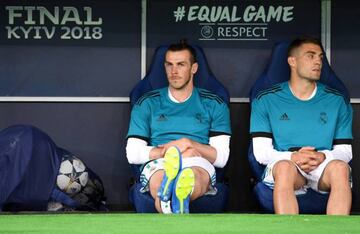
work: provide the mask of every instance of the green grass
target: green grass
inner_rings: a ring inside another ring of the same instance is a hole
[[[217,234],[228,233],[298,233],[307,234],[314,233],[319,234],[324,233],[328,234],[335,233],[360,233],[360,216],[342,216],[308,215],[290,216],[247,214],[218,214],[214,215],[206,214],[174,215],[146,214],[126,214],[110,213],[108,214],[38,214],[0,215],[0,233],[59,233],[63,234],[84,233],[128,233],[132,234],[143,233],[158,233],[162,234],[183,233],[192,233],[196,234],[211,233]]]

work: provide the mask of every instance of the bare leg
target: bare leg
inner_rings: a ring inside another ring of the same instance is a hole
[[[162,210],[160,204],[160,199],[157,195],[157,193],[159,189],[164,175],[164,171],[162,170],[160,170],[156,172],[151,176],[149,184],[150,192],[151,196],[154,198],[155,202],[155,206],[156,210],[160,213],[162,213]]]
[[[207,171],[202,168],[198,167],[192,167],[191,169],[193,170],[195,177],[195,184],[194,189],[191,195],[190,200],[194,200],[202,196],[209,190],[210,180],[209,173],[208,175]]]
[[[347,163],[339,160],[334,160],[329,163],[326,167],[324,171],[322,176],[319,181],[319,189],[323,191],[330,191],[330,194],[327,206],[327,214],[332,215],[346,215],[350,214],[352,200],[352,196],[351,191],[349,180],[350,169]]]
[[[299,214],[299,209],[296,197],[294,191],[302,187],[306,183],[306,179],[299,173],[296,166],[290,161],[285,160],[275,163],[273,170],[273,174],[275,182],[273,195],[275,214]]]

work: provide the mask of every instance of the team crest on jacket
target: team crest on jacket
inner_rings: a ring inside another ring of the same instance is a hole
[[[203,119],[201,113],[196,113],[195,117],[199,123],[203,123]]]
[[[320,115],[320,121],[322,124],[326,124],[328,120],[328,118],[326,112],[321,112]]]

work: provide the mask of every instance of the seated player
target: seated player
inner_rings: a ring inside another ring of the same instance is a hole
[[[180,42],[169,47],[166,53],[164,65],[169,83],[168,87],[149,92],[139,99],[132,110],[126,150],[129,163],[134,164],[144,164],[140,179],[143,184],[143,192],[149,191],[155,202],[155,206],[158,212],[189,213],[189,202],[207,193],[216,192],[213,187],[216,181],[215,167],[225,167],[229,156],[230,128],[230,119],[228,106],[216,95],[206,90],[194,87],[193,78],[198,68],[194,49],[185,42]]]
[[[321,43],[316,39],[305,37],[296,39],[289,45],[288,56],[288,63],[290,67],[290,80],[276,85],[259,93],[252,105],[250,130],[253,140],[253,149],[255,157],[259,163],[266,165],[263,182],[273,189],[273,195],[275,214],[298,214],[299,210],[295,193],[301,193],[309,187],[320,193],[330,193],[327,208],[327,214],[345,215],[350,213],[352,198],[351,192],[350,169],[348,163],[352,158],[352,107],[339,92],[326,86],[319,82],[322,65],[323,53]]]

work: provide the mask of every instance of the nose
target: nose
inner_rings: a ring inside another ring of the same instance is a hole
[[[178,69],[177,66],[173,66],[171,70],[172,75],[173,74],[177,74],[178,73]]]
[[[322,65],[322,57],[318,56],[317,56],[315,60],[315,63],[321,65]]]

